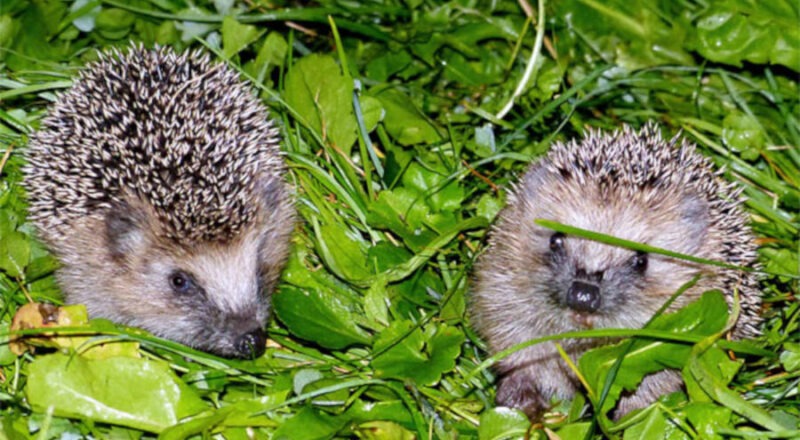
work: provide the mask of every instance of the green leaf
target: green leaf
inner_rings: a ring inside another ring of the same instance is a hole
[[[336,417],[325,414],[310,407],[305,407],[279,427],[271,437],[276,440],[292,440],[296,439],[313,440],[319,440],[332,438],[336,432],[343,428],[347,421],[345,417]]]
[[[638,339],[633,342],[623,361],[601,411],[605,414],[614,407],[623,390],[634,391],[645,375],[669,368],[682,368],[687,361],[692,349],[691,345],[659,340],[648,340]],[[646,328],[684,334],[692,334],[706,336],[716,333],[724,327],[728,314],[728,307],[721,293],[715,291],[706,293],[696,301],[677,311],[659,316]],[[628,340],[616,344],[590,350],[581,357],[578,364],[580,370],[592,388],[598,393],[604,388],[607,374],[610,369],[625,352],[628,345]]]
[[[356,132],[357,126],[352,104],[353,88],[352,80],[348,80],[341,72],[341,70],[332,57],[325,55],[313,54],[300,59],[289,71],[286,78],[284,95],[287,104],[295,110],[311,129],[315,130],[325,140],[341,150],[347,157],[357,138]]]
[[[0,15],[0,47],[4,48],[9,47],[19,29],[19,23],[10,16],[11,15]],[[0,61],[5,57],[5,51],[0,51]]]
[[[69,356],[58,353],[50,355],[37,357],[29,366],[26,395],[31,406],[35,411],[46,412],[51,407],[54,414],[61,417],[83,418],[125,426],[149,432],[160,432],[184,418],[196,414],[208,407],[183,382],[179,380],[165,362],[138,358],[116,357],[99,360],[89,360],[79,356]]]
[[[742,158],[752,160],[758,157],[760,151],[765,147],[766,141],[766,137],[762,127],[754,117],[737,112],[733,112],[726,116],[723,122],[722,138],[726,145],[736,152],[747,152]]]
[[[388,304],[390,300],[388,296],[385,277],[379,277],[369,288],[364,298],[364,307],[366,316],[379,326],[387,326],[389,322]]]
[[[709,341],[701,341],[692,349],[692,355],[683,370],[683,376],[687,391],[694,401],[711,403],[712,401],[720,403],[752,421],[770,430],[781,430],[795,428],[789,425],[784,425],[785,421],[774,417],[766,410],[748,401],[737,393],[729,389],[727,385],[735,372],[741,366],[741,361],[731,361],[723,350],[709,345]]]
[[[347,415],[351,418],[354,423],[359,423],[374,420],[383,420],[392,421],[407,426],[412,425],[412,418],[407,407],[400,400],[383,400],[366,402],[363,400],[357,400],[347,409]]]
[[[30,261],[31,247],[30,239],[20,232],[12,231],[4,234],[0,234],[0,271],[4,271],[11,277],[19,278],[24,275],[26,267]]]
[[[692,58],[683,47],[686,38],[686,26],[670,26],[670,22],[666,21],[663,14],[648,1],[634,0],[565,0],[557,3],[556,16],[567,17],[571,33],[577,34],[591,49],[593,55],[606,62],[613,62],[627,70],[632,70],[666,64],[676,64],[689,65],[693,64]]]
[[[732,412],[729,408],[721,407],[713,404],[693,402],[687,405],[684,410],[686,412],[689,421],[698,434],[699,438],[710,439],[721,439],[724,438],[717,433],[722,429],[729,428],[731,420]]]
[[[481,196],[477,204],[477,215],[481,216],[490,221],[494,219],[503,206],[503,201],[498,197],[494,197],[491,193],[487,193]]]
[[[288,50],[288,44],[283,36],[277,32],[270,32],[261,47],[255,61],[255,68],[256,72],[260,72],[264,67],[266,65],[279,66],[283,66]]]
[[[396,423],[387,421],[373,421],[359,425],[355,430],[360,434],[359,439],[372,440],[415,440],[417,436]]]
[[[226,16],[223,20],[221,29],[223,49],[223,56],[228,59],[237,54],[261,36],[259,30],[254,26],[241,24],[233,16]]]
[[[317,240],[317,249],[320,256],[333,273],[346,280],[357,281],[373,274],[367,262],[365,250],[359,242],[349,236],[343,225],[336,223],[314,227]]]
[[[418,328],[409,320],[396,321],[378,335],[373,346],[373,352],[378,353],[371,363],[377,376],[402,379],[411,379],[422,385],[432,385],[439,381],[442,374],[454,368],[456,358],[460,352],[460,347],[465,337],[463,333],[456,328],[448,326],[444,324],[437,326],[430,324],[422,330]]]
[[[293,381],[293,389],[294,393],[298,395],[302,394],[305,387],[310,384],[323,378],[323,375],[318,370],[312,369],[301,369],[294,374]]]
[[[776,0],[766,7],[757,2],[739,2],[716,0],[696,22],[694,46],[699,53],[712,61],[741,66],[743,61],[759,64],[781,64],[796,71],[800,71],[800,31],[797,24],[800,19],[800,9],[785,0]]]
[[[385,111],[380,101],[377,99],[367,95],[361,95],[359,98],[361,109],[364,120],[364,124],[368,133],[373,131],[377,127],[378,123],[384,119],[385,115]]]
[[[435,125],[418,110],[408,97],[395,89],[384,89],[386,90],[370,93],[382,103],[385,113],[384,123],[387,131],[400,145],[412,145],[422,143],[435,143],[441,141],[441,137]]]
[[[784,369],[788,372],[792,372],[796,370],[800,369],[800,344],[796,343],[788,342],[784,344],[784,351],[780,355],[780,361]]]
[[[726,387],[740,367],[742,362],[731,360],[723,350],[716,348],[712,348],[707,350],[698,358],[699,364],[703,369],[704,373],[710,374],[714,379],[714,384],[720,387]],[[713,402],[712,398],[704,389],[695,377],[690,374],[685,374],[684,380],[687,392],[694,402]]]
[[[273,305],[278,318],[296,335],[328,348],[340,349],[355,344],[368,344],[371,339],[370,335],[356,325],[352,310],[345,306],[341,300],[333,295],[316,290],[303,289],[288,285],[284,285],[273,297]]]
[[[625,440],[651,439],[660,438],[667,438],[668,432],[672,430],[674,425],[670,422],[664,413],[656,407],[652,407],[646,410],[646,415],[644,419],[626,429],[623,438]]]
[[[531,424],[527,416],[518,410],[504,407],[497,407],[485,411],[481,414],[478,432],[478,436],[479,440],[499,440],[524,438]]]
[[[112,40],[116,40],[124,38],[130,31],[136,18],[134,15],[122,9],[114,8],[108,8],[100,11],[95,20],[95,24],[98,31],[103,37]]]
[[[415,189],[419,194],[424,194],[431,208],[435,211],[454,211],[461,207],[465,195],[463,189],[459,186],[457,181],[451,181],[445,184],[446,177],[425,168],[418,163],[412,162],[403,175],[402,181],[407,188]]]

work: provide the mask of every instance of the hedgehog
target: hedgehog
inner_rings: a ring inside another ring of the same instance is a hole
[[[677,136],[666,142],[655,123],[649,122],[637,131],[628,126],[611,133],[592,130],[579,142],[554,143],[546,156],[531,165],[509,192],[508,202],[490,231],[487,248],[477,261],[469,309],[473,324],[493,354],[528,340],[563,332],[599,328],[641,328],[679,288],[699,274],[701,279],[674,302],[671,311],[697,299],[705,291],[718,288],[731,306],[735,290],[740,294],[741,311],[732,333],[737,338],[757,336],[761,300],[756,277],[752,272],[719,268],[617,247],[549,230],[534,223],[534,219],[545,219],[685,254],[746,267],[755,267],[756,245],[742,206],[741,187],[724,180],[709,160],[695,151],[695,146]],[[571,399],[580,384],[552,343],[542,343],[518,351],[496,364],[499,377],[496,399],[498,405],[520,409],[533,419],[541,417],[553,399]],[[658,396],[680,389],[682,382],[677,371],[666,370],[646,377],[635,392],[623,396],[614,413],[616,418],[653,402]],[[562,346],[573,359],[608,340],[561,340]]]
[[[70,89],[60,95],[29,141],[24,171],[30,218],[40,238],[62,263],[55,275],[69,303],[85,304],[90,315],[145,329],[156,335],[226,357],[256,358],[265,352],[270,293],[275,288],[288,254],[295,213],[279,145],[279,131],[267,117],[267,110],[235,71],[198,50],[179,53],[167,48],[135,46],[100,54],[99,59],[82,70]]]

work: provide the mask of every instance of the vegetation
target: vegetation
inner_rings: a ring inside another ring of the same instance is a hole
[[[523,1],[322,0],[308,4],[263,0],[196,2],[180,0],[5,0],[0,3],[0,330],[8,336],[12,317],[28,302],[62,303],[53,275],[57,262],[33,236],[20,183],[26,139],[79,68],[110,47],[127,47],[131,41],[182,48],[203,46],[251,80],[280,125],[302,221],[296,230],[294,250],[275,301],[267,355],[252,362],[222,359],[101,320],[86,321],[80,308],[65,308],[58,340],[32,329],[38,350],[18,356],[0,345],[0,414],[5,438],[115,438],[207,436],[314,439],[352,437],[371,439],[444,438],[786,438],[800,436],[800,305],[797,300],[800,214],[800,11],[796,2],[739,0],[565,0],[534,4]],[[647,119],[660,121],[667,136],[681,131],[726,170],[724,177],[744,185],[764,271],[765,315],[764,335],[752,343],[725,342],[727,306],[715,292],[673,315],[657,315],[646,330],[598,330],[579,333],[581,337],[633,337],[588,354],[577,364],[592,391],[556,405],[545,423],[531,424],[520,412],[495,408],[491,362],[465,316],[471,266],[485,244],[487,227],[503,204],[504,188],[554,141],[576,137],[588,127],[641,126]],[[643,373],[666,366],[682,369],[688,388],[616,423],[607,418],[622,387],[635,388]]]

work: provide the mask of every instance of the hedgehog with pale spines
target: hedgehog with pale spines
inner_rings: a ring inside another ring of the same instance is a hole
[[[706,290],[719,289],[731,305],[737,290],[742,308],[732,334],[738,338],[757,335],[761,298],[754,273],[725,269],[625,249],[555,232],[535,224],[534,219],[546,219],[685,254],[746,267],[755,267],[756,245],[742,206],[741,189],[724,181],[708,159],[697,153],[694,146],[676,137],[669,141],[663,140],[655,124],[650,123],[637,132],[629,127],[611,134],[592,130],[581,142],[555,143],[548,154],[530,167],[520,181],[511,188],[507,203],[490,233],[489,247],[478,260],[469,311],[474,325],[487,342],[493,354],[533,338],[570,331],[597,328],[641,328],[679,288],[699,274],[702,278],[670,307],[671,311],[696,299]],[[519,351],[500,361],[497,404],[518,408],[535,418],[548,408],[552,398],[570,398],[580,385],[552,343],[543,343]],[[653,402],[658,396],[678,389],[682,383],[678,373],[669,370],[647,376],[637,390],[623,397],[615,413],[620,415]],[[563,341],[564,348],[576,360],[584,351],[608,341],[584,339]]]
[[[61,95],[29,142],[25,171],[31,219],[41,237],[63,263],[56,276],[70,303],[85,303],[90,315],[144,328],[158,335],[225,356],[248,357],[263,354],[270,296],[288,255],[289,236],[294,226],[294,210],[284,178],[285,166],[280,154],[278,131],[267,118],[267,111],[235,71],[197,51],[178,54],[166,48],[152,50],[136,47],[106,54],[82,71],[70,89]]]

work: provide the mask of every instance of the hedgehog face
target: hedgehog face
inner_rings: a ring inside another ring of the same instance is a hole
[[[93,314],[144,328],[164,337],[227,357],[257,357],[264,353],[266,337],[263,329],[269,316],[269,294],[274,288],[288,250],[288,235],[292,228],[288,205],[273,200],[277,205],[267,203],[258,216],[259,220],[229,241],[188,243],[171,243],[161,236],[162,223],[144,203],[123,203],[108,212],[105,218],[106,233],[104,246],[113,262],[113,279],[107,283],[117,288],[114,298],[136,298],[130,301],[117,301],[112,310],[91,310],[92,307],[105,307],[101,301],[86,301]],[[106,270],[97,276],[111,275]]]
[[[143,328],[157,335],[226,357],[258,357],[264,352],[266,339],[264,330],[269,314],[269,298],[277,283],[288,254],[289,237],[293,228],[293,209],[282,186],[272,186],[272,197],[264,197],[256,210],[255,220],[229,241],[175,242],[163,236],[163,223],[148,204],[137,199],[117,204],[100,216],[88,217],[74,224],[68,241],[55,243],[64,267],[57,274],[62,285],[69,287],[69,301],[86,305],[91,316],[107,318],[117,322]]]
[[[487,288],[487,293],[503,291],[503,303],[490,305],[493,312],[528,330],[528,334],[515,333],[515,343],[543,334],[591,328],[641,327],[670,296],[702,270],[698,265],[656,255],[650,255],[573,236],[566,236],[535,224],[534,219],[546,219],[682,253],[703,256],[713,253],[714,241],[709,235],[706,203],[691,193],[679,194],[671,193],[666,197],[651,193],[644,187],[636,197],[624,195],[596,182],[587,181],[582,184],[542,166],[531,170],[517,190],[494,231],[494,251],[499,257],[481,263],[484,277],[489,271],[497,285]],[[691,300],[694,292],[689,292],[678,304]]]
[[[670,194],[666,197],[650,193],[645,188],[638,197],[627,197],[592,181],[578,186],[559,175],[542,169],[540,178],[527,180],[521,196],[525,202],[513,216],[520,216],[519,223],[527,225],[520,235],[520,252],[533,262],[534,269],[522,274],[519,285],[526,285],[519,294],[539,297],[534,303],[538,306],[542,303],[560,315],[568,317],[562,325],[578,329],[597,327],[641,327],[669,296],[701,270],[697,265],[656,255],[650,255],[581,238],[567,236],[533,225],[534,219],[541,218],[687,254],[707,255],[707,206],[693,194]]]
[[[125,286],[135,286],[142,301],[124,307],[125,320],[166,337],[203,350],[230,357],[244,357],[259,356],[263,353],[266,339],[263,329],[268,318],[268,303],[266,292],[274,286],[264,286],[263,281],[271,277],[262,273],[259,264],[260,249],[267,244],[260,241],[258,231],[250,231],[234,243],[197,246],[192,248],[163,248],[150,242],[143,242],[126,257]],[[172,322],[168,327],[163,322]]]

